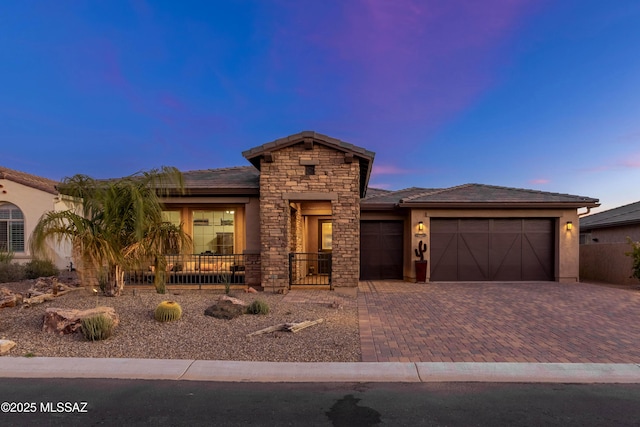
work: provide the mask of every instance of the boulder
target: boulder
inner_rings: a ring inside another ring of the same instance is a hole
[[[99,315],[104,315],[110,318],[113,322],[113,327],[117,326],[119,322],[119,318],[113,307],[108,307],[103,306],[85,310],[81,310],[51,307],[46,309],[43,321],[43,331],[57,333],[61,335],[65,334],[76,333],[81,326],[82,319]]]
[[[231,304],[245,307],[249,304],[239,299],[227,296],[228,295],[223,295],[219,297],[218,302],[221,303],[227,303]]]
[[[247,303],[238,299],[224,295],[219,298],[217,303],[209,307],[205,311],[205,315],[221,319],[229,320],[243,315],[246,311]]]
[[[22,295],[18,293],[15,293],[3,286],[0,290],[0,308],[10,307],[14,307],[17,305],[22,303],[23,299]]]
[[[16,346],[16,343],[12,341],[3,339],[0,339],[0,356],[3,355],[7,354],[12,348]]]

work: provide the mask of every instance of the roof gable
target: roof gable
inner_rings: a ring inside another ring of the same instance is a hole
[[[583,231],[603,227],[608,227],[635,224],[640,224],[640,201],[594,214],[581,218],[580,223],[580,230]]]
[[[56,181],[46,178],[18,171],[0,166],[0,179],[5,179],[36,189],[53,194],[58,194],[56,187],[59,184]]]
[[[312,131],[305,131],[270,142],[250,149],[241,154],[259,170],[261,158],[271,153],[293,145],[302,143],[311,144],[319,144],[329,148],[349,154],[359,159],[360,169],[360,194],[364,196],[367,188],[375,153],[349,143]]]

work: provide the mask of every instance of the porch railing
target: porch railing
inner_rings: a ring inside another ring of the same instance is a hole
[[[239,254],[220,255],[211,253],[200,253],[202,254],[165,255],[166,262],[165,275],[166,284],[200,285],[205,284],[245,284],[245,255]],[[136,268],[128,270],[125,274],[125,284],[153,284],[156,273],[153,262],[149,261]]]
[[[332,260],[331,253],[289,253],[289,288],[298,285],[328,285],[332,290]]]

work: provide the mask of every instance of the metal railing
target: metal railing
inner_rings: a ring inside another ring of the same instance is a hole
[[[241,254],[222,255],[210,253],[200,253],[202,254],[165,255],[166,262],[165,275],[166,284],[200,285],[205,284],[245,284],[245,256]],[[125,273],[125,284],[153,284],[156,273],[153,262],[149,261],[138,268],[130,269]]]
[[[331,253],[289,253],[289,288],[296,285],[320,285],[329,286],[332,290],[332,260]]]

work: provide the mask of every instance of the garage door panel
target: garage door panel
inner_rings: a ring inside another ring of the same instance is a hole
[[[440,280],[452,280],[447,278],[457,275],[457,234],[448,232],[442,233],[434,233],[432,230],[431,237],[431,280],[437,281]]]
[[[549,219],[510,218],[490,219],[460,219],[431,219],[431,280],[451,281],[462,280],[466,281],[483,280],[517,281],[522,280],[553,280],[554,272],[554,243],[553,220]]]
[[[361,221],[360,252],[361,257],[360,268],[360,280],[366,280],[403,279],[403,273],[402,267],[403,263],[403,221]]]
[[[489,236],[486,231],[481,233],[462,233],[458,235],[458,280],[489,280],[489,254],[487,250],[489,240]]]
[[[522,254],[521,248],[522,242],[522,235],[514,233],[497,233],[492,236],[492,248],[490,252],[492,261],[492,280],[504,281],[519,280],[522,273],[522,264],[521,266]]]

